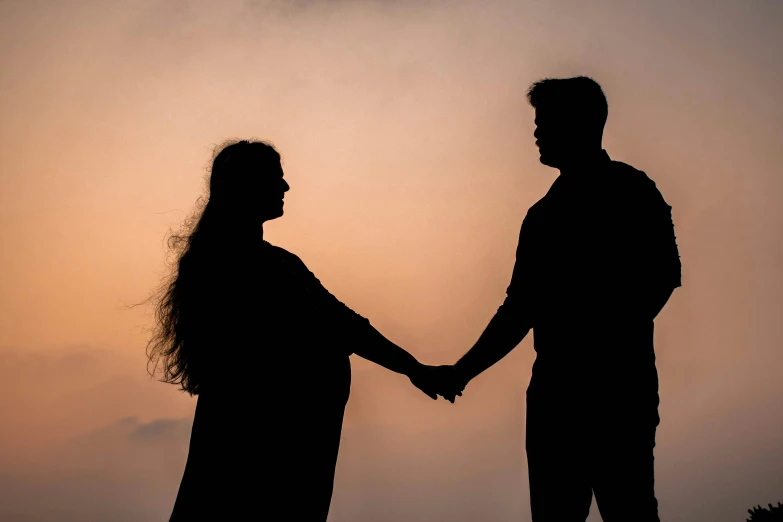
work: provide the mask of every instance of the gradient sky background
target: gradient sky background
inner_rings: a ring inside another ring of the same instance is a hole
[[[538,163],[525,88],[540,77],[587,74],[602,83],[611,105],[604,143],[611,156],[648,172],[672,206],[683,265],[683,283],[655,323],[662,406],[656,458],[658,498],[663,521],[740,522],[752,505],[783,502],[783,321],[782,103],[783,3],[775,1],[370,1],[49,1],[0,1],[0,521],[167,521],[184,465],[195,400],[148,378],[143,357],[150,312],[126,307],[145,298],[165,273],[164,234],[188,215],[200,193],[213,146],[230,137],[270,139],[281,151],[289,184],[285,217],[266,226],[267,239],[298,254],[332,292],[426,364],[452,363],[474,342],[504,297],[513,264],[519,226],[527,208],[545,193],[557,172]],[[524,398],[534,354],[529,337],[510,356],[472,383],[456,406],[424,397],[405,378],[353,357],[354,383],[346,419],[330,521],[529,521],[524,431]]]

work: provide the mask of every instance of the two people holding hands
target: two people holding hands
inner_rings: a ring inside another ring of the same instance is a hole
[[[325,522],[330,506],[345,405],[350,393],[351,372],[349,356],[355,354],[408,377],[425,394],[454,402],[471,380],[503,358],[534,329],[536,357],[528,390],[526,444],[533,522],[585,522],[594,493],[604,521],[658,522],[652,461],[659,400],[653,341],[653,321],[680,282],[681,268],[669,206],[647,174],[611,159],[601,145],[608,107],[602,88],[588,77],[541,80],[529,88],[528,99],[535,110],[535,136],[541,163],[561,171],[547,194],[529,209],[521,228],[514,269],[505,300],[473,347],[454,365],[424,366],[331,294],[297,256],[263,240],[263,223],[283,215],[284,195],[289,190],[276,149],[262,141],[238,141],[225,146],[213,159],[207,203],[187,222],[185,231],[169,240],[177,255],[176,267],[158,295],[155,332],[147,347],[151,363],[162,370],[163,379],[198,397],[187,462],[170,521],[245,519],[278,512],[276,519]]]

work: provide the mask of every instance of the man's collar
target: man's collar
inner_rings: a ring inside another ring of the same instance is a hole
[[[570,177],[571,174],[578,174],[602,164],[609,163],[611,159],[605,149],[601,149],[600,151],[592,155],[583,157],[577,162],[560,170],[562,175],[563,174]]]

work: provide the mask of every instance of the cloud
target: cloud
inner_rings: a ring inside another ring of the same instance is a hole
[[[192,419],[188,420],[178,419],[160,419],[147,423],[138,425],[131,434],[131,437],[143,441],[166,439],[172,436],[179,436],[184,426],[188,431],[192,423]],[[137,419],[131,418],[124,421],[131,420],[138,424]]]
[[[0,519],[24,522],[103,522],[107,521],[130,522],[165,520],[175,497],[187,454],[194,401],[146,375],[143,350],[123,352],[83,345],[43,350],[5,348],[0,350],[0,472]]]
[[[146,472],[149,462],[160,461],[175,462],[175,474],[181,473],[181,467],[187,454],[192,418],[170,419],[157,419],[144,423],[135,417],[126,417],[100,428],[70,439],[59,445],[49,452],[51,463],[56,463],[64,469],[73,469],[77,468],[102,473],[112,473],[115,467],[122,468],[124,474],[141,471],[140,477],[149,478]]]
[[[46,350],[0,350],[0,416],[7,420],[0,431],[0,468],[9,469],[24,468],[42,452],[129,417],[138,418],[141,426],[154,419],[181,418],[191,415],[195,406],[194,400],[177,392],[170,386],[157,382],[146,374],[144,351],[123,352],[86,346],[75,346]],[[155,424],[145,430],[161,429]]]
[[[172,506],[186,458],[192,419],[157,419],[144,423],[130,416],[59,444],[43,453],[39,460],[26,469],[0,475],[0,520],[75,522],[165,520],[167,511]]]

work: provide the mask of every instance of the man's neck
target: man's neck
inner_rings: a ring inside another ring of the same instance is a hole
[[[596,164],[601,163],[609,159],[608,155],[604,149],[600,148],[581,152],[572,156],[567,163],[558,168],[562,174],[569,174],[587,169]]]

